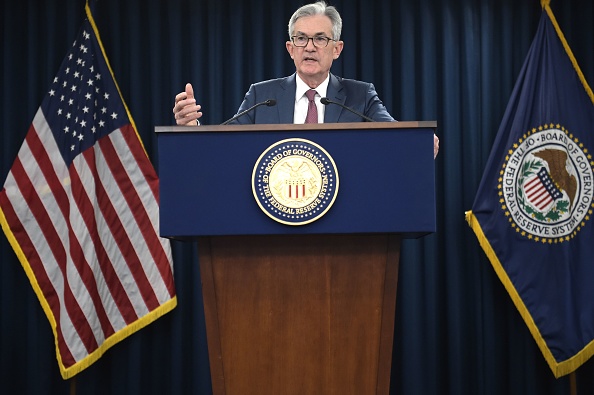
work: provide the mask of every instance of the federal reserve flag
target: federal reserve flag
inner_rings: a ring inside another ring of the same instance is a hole
[[[61,66],[32,122],[0,193],[0,224],[26,272],[53,330],[59,367],[64,378],[70,378],[95,361],[110,347],[175,307],[176,303],[171,252],[169,242],[158,237],[158,178],[144,150],[131,117],[123,101],[104,52],[88,3],[86,7],[87,18]]]
[[[547,2],[544,6],[537,32],[517,81],[501,124],[471,211],[465,214],[481,245],[526,323],[555,376],[559,377],[572,372],[593,355],[594,346],[594,224],[592,220],[594,184],[592,151],[594,147],[594,98],[559,27]]]

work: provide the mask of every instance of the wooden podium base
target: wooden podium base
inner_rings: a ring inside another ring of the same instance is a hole
[[[400,235],[376,235],[219,236],[198,238],[198,246],[213,392],[217,395],[279,395],[329,394],[342,395],[389,394],[389,390],[400,245]]]

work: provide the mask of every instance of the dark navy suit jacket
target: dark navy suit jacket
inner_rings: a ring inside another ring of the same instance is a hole
[[[296,74],[286,77],[260,82],[251,85],[237,113],[244,111],[257,103],[272,99],[276,100],[276,106],[269,107],[264,105],[258,107],[235,120],[234,124],[275,124],[284,123],[289,124],[293,123],[296,86]],[[359,81],[341,78],[331,74],[327,90],[327,98],[339,102],[367,116],[375,121],[395,121],[389,113],[378,96],[373,84]],[[325,109],[324,123],[344,122],[359,122],[364,121],[359,116],[335,104],[328,104]]]

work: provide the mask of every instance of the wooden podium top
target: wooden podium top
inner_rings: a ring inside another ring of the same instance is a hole
[[[308,131],[312,130],[329,131],[334,130],[377,129],[397,129],[420,128],[431,128],[435,129],[437,126],[437,121],[402,121],[398,122],[367,122],[345,123],[300,124],[260,124],[238,125],[211,125],[189,126],[155,126],[155,133],[174,133],[219,132],[223,131],[228,132],[272,131],[277,131],[281,130],[288,131],[298,131],[303,130]]]

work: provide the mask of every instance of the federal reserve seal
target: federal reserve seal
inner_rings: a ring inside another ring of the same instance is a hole
[[[532,241],[549,244],[570,241],[585,225],[590,218],[594,207],[593,200],[594,163],[588,149],[572,134],[560,125],[542,125],[525,133],[509,151],[501,170],[498,186],[501,205],[511,225],[518,233]]]
[[[322,217],[330,208],[336,199],[339,183],[338,173],[332,157],[320,146],[313,142],[303,139],[294,138],[277,142],[266,149],[258,159],[254,167],[252,175],[252,189],[256,202],[266,215],[278,222],[289,225],[302,225],[310,223]]]

